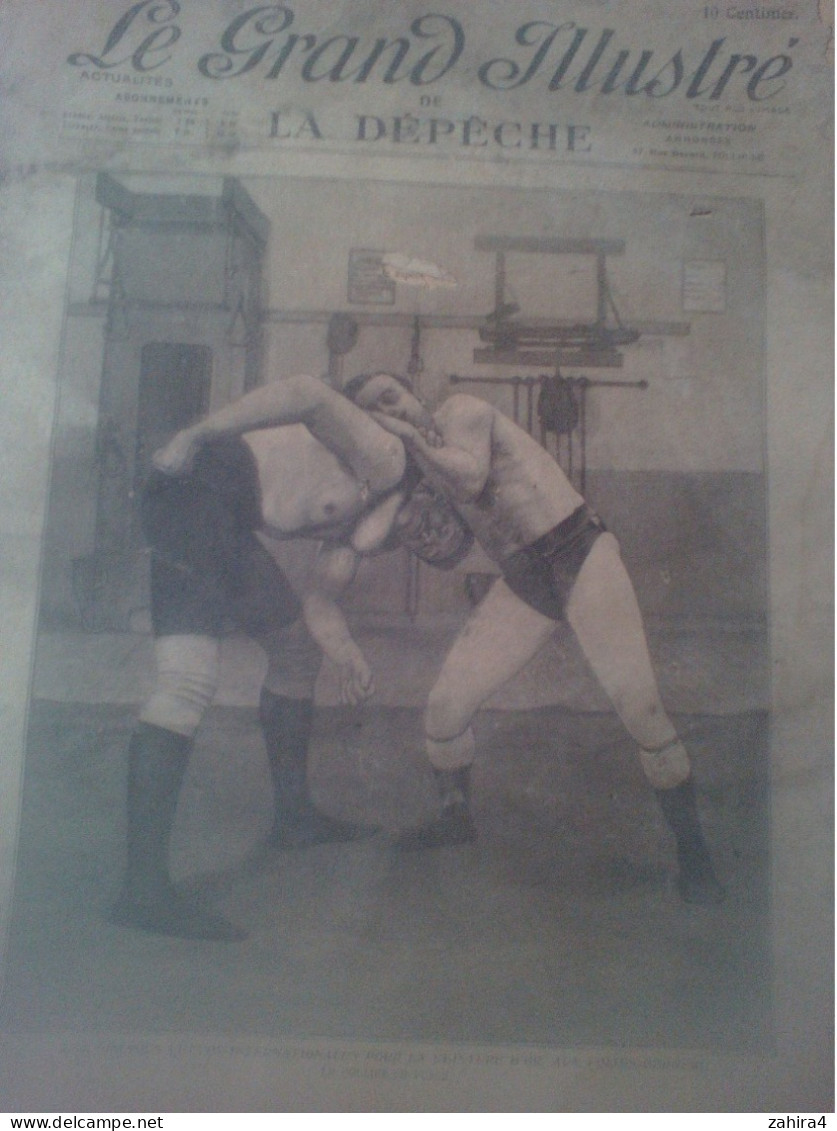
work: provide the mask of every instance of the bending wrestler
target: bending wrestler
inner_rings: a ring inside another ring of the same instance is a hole
[[[407,379],[384,372],[356,377],[343,391],[401,440],[428,481],[445,494],[503,573],[459,634],[430,693],[425,719],[427,752],[439,787],[440,813],[434,821],[401,836],[401,847],[422,848],[472,841],[476,835],[469,805],[469,776],[475,750],[471,718],[488,696],[524,667],[553,633],[556,620],[568,620],[592,669],[639,748],[639,760],[676,840],[679,893],[687,902],[710,903],[723,899],[723,889],[715,876],[699,821],[689,756],[663,706],[652,667],[639,607],[615,539],[575,490],[554,459],[526,433],[488,403],[468,395],[453,395],[431,416],[413,394]]]
[[[378,520],[374,507],[379,501],[389,525],[406,464],[403,443],[322,382],[302,375],[266,385],[179,434],[155,458],[156,469],[143,492],[142,518],[151,549],[151,598],[157,672],[156,687],[142,709],[129,748],[127,871],[113,917],[117,923],[153,932],[191,938],[233,940],[245,934],[222,917],[176,890],[169,877],[168,850],[178,798],[196,732],[216,690],[219,671],[219,640],[225,620],[232,619],[264,647],[269,660],[260,702],[260,715],[276,798],[273,842],[283,847],[355,838],[359,829],[321,814],[308,798],[306,772],[313,689],[322,654],[300,621],[301,603],[266,547],[275,538],[328,536],[335,551],[345,542],[361,553]],[[371,692],[371,672],[350,638],[329,651],[339,664],[343,698],[354,703]],[[310,605],[313,632],[329,638],[328,619],[317,621],[317,600]]]

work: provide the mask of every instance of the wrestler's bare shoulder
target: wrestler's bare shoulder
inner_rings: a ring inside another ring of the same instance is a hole
[[[446,399],[436,411],[434,416],[437,422],[443,429],[447,427],[462,428],[490,427],[497,412],[495,408],[487,402],[479,398],[466,394],[456,393]]]

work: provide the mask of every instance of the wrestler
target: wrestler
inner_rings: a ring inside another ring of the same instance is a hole
[[[160,934],[231,941],[244,935],[235,925],[175,889],[168,872],[168,848],[180,789],[197,729],[214,695],[219,675],[219,639],[229,618],[263,645],[269,660],[259,710],[275,792],[274,843],[287,847],[354,838],[359,829],[318,812],[307,795],[306,773],[313,690],[322,654],[300,620],[301,603],[268,550],[275,540],[293,537],[329,538],[335,553],[343,543],[361,555],[380,521],[374,510],[379,502],[386,528],[404,497],[397,490],[405,475],[403,443],[321,381],[300,375],[261,387],[174,437],[154,458],[155,468],[143,493],[141,516],[151,550],[151,602],[157,672],[155,688],[142,709],[129,748],[127,866],[124,885],[112,915],[117,923]],[[339,664],[343,699],[355,703],[372,692],[371,672],[351,638],[330,653]],[[317,600],[310,607],[315,630],[330,640],[327,619],[317,622]]]
[[[440,809],[437,819],[400,837],[402,848],[424,848],[472,841],[476,834],[469,806],[469,777],[475,750],[471,718],[488,696],[524,667],[553,633],[557,620],[569,622],[592,669],[638,747],[640,763],[675,837],[679,870],[678,890],[686,902],[713,903],[723,899],[699,822],[689,756],[661,702],[636,597],[615,538],[570,483],[557,463],[535,440],[487,402],[467,395],[453,395],[432,416],[413,394],[405,377],[375,372],[352,380],[343,391],[401,440],[428,481],[446,494],[502,573],[457,638],[430,693],[425,718],[427,752],[439,787]]]

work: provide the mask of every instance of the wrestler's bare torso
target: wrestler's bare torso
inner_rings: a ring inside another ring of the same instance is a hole
[[[349,469],[302,424],[294,424],[248,432],[243,437],[254,457],[257,467],[265,535],[279,539],[304,536],[318,537],[331,533],[338,534],[348,529],[369,504],[369,493]]]
[[[490,404],[466,395],[455,395],[443,403],[433,418],[446,446],[462,449],[472,454],[483,475],[483,486],[472,500],[456,499],[456,505],[486,551],[494,560],[501,561],[550,530],[573,512],[583,501],[554,459],[529,435]],[[441,456],[445,446],[436,450]]]
[[[200,445],[222,437],[242,436],[254,456],[262,500],[263,532],[275,538],[343,536],[363,514],[395,488],[405,472],[405,446],[319,379],[302,374],[262,385],[178,433],[154,455],[154,467],[165,474],[178,475],[189,469]]]

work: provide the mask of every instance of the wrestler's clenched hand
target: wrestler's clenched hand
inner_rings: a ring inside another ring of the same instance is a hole
[[[179,432],[163,447],[153,454],[152,462],[155,469],[166,474],[173,475],[185,474],[189,472],[199,445],[199,441],[195,432],[188,428]]]
[[[370,415],[383,427],[406,442],[420,438],[430,447],[441,447],[445,444],[443,438],[431,418],[426,424],[417,424],[377,411],[371,411]]]
[[[355,646],[338,665],[340,688],[341,702],[348,705],[357,705],[368,699],[374,693],[374,679],[370,668],[359,648]]]

